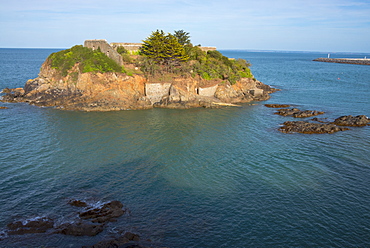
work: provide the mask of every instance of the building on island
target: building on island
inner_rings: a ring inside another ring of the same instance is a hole
[[[120,65],[123,65],[123,60],[121,55],[117,52],[117,48],[119,47],[123,47],[127,50],[132,54],[139,51],[139,50],[142,45],[142,43],[126,43],[114,42],[109,44],[106,39],[95,39],[93,40],[85,40],[84,43],[84,47],[87,47],[92,49],[95,50],[99,48],[104,53],[109,57],[115,61]],[[216,47],[200,47],[201,50],[207,52],[207,51],[216,50]]]

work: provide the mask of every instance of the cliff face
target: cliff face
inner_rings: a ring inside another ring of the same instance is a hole
[[[223,103],[236,103],[253,101],[258,100],[267,100],[274,89],[258,81],[245,78],[233,85],[225,82],[217,81],[210,85],[204,86],[204,79],[188,77],[171,77],[165,80],[160,81],[152,79],[147,79],[140,75],[129,76],[123,73],[112,72],[106,73],[98,73],[94,72],[84,73],[80,72],[77,64],[70,70],[67,76],[62,76],[60,72],[52,68],[47,59],[42,66],[38,77],[30,80],[25,84],[24,88],[12,89],[4,89],[2,92],[7,94],[3,97],[2,101],[13,102],[27,102],[34,105],[52,107],[69,110],[102,111],[136,109],[146,109],[154,107],[175,108],[206,107],[218,106]]]

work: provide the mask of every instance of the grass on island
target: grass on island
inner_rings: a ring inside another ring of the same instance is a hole
[[[52,68],[60,70],[63,76],[67,75],[69,70],[77,63],[79,64],[79,68],[82,73],[89,72],[125,72],[124,68],[119,65],[113,60],[100,51],[100,49],[94,50],[84,47],[81,45],[77,45],[73,47],[56,53],[51,54],[48,58],[51,62],[51,66]]]
[[[131,76],[134,74],[143,74],[147,77],[162,77],[167,74],[175,75],[185,77],[200,77],[206,81],[213,80],[229,81],[232,85],[242,78],[253,78],[250,68],[250,63],[243,59],[230,59],[219,52],[215,50],[206,52],[201,50],[199,46],[193,46],[190,42],[190,36],[184,31],[175,31],[175,35],[165,33],[157,30],[144,41],[144,45],[137,53],[133,54],[122,47],[117,47],[117,52],[121,54],[124,62],[124,67],[119,65],[103,53],[99,49],[95,50],[78,45],[66,50],[51,54],[48,58],[52,68],[60,70],[63,76],[68,75],[68,71],[78,63],[79,69],[81,73],[90,72],[124,72]]]

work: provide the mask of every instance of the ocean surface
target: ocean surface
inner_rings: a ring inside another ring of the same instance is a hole
[[[120,231],[130,231],[140,234],[143,239],[150,239],[155,247],[370,247],[370,127],[352,128],[348,131],[322,135],[282,134],[277,129],[282,123],[293,118],[274,115],[274,109],[267,108],[262,104],[271,103],[291,104],[299,109],[325,111],[324,118],[333,119],[343,115],[370,115],[370,66],[324,63],[311,61],[328,54],[311,53],[222,51],[225,56],[250,60],[253,74],[259,80],[280,89],[268,101],[248,103],[236,108],[173,110],[160,109],[112,112],[72,112],[32,106],[25,104],[0,103],[9,109],[0,109],[0,247],[82,247],[111,237]],[[74,221],[77,209],[67,204],[70,199],[83,200],[93,204],[115,200],[121,201],[130,211],[115,222],[109,223],[104,232],[94,237],[75,237],[58,234],[6,235],[7,223],[43,216],[53,218],[57,224]],[[54,49],[0,49],[0,88],[23,87],[28,79],[37,77],[41,64]],[[331,57],[365,57],[357,54],[332,54]]]

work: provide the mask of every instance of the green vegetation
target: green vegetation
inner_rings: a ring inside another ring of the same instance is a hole
[[[143,41],[143,44],[139,52],[143,55],[159,64],[164,65],[170,66],[177,65],[181,62],[187,61],[188,57],[185,52],[184,46],[180,44],[178,40],[174,35],[170,34],[165,34],[162,29],[161,31],[157,30],[150,35],[147,39]]]
[[[119,66],[116,62],[108,57],[98,49],[99,50],[94,50],[78,45],[66,50],[51,54],[48,58],[51,62],[51,66],[52,68],[60,70],[63,76],[67,75],[69,70],[77,63],[81,72],[124,72],[123,67]]]
[[[240,59],[235,60],[227,58],[217,51],[211,51],[205,52],[201,50],[199,46],[193,46],[190,41],[189,33],[182,30],[176,31],[174,35],[170,34],[166,34],[162,31],[157,30],[144,41],[144,44],[140,51],[142,56],[138,64],[145,75],[162,75],[169,72],[184,76],[191,75],[194,77],[198,75],[205,80],[219,79],[229,81],[232,85],[242,78],[254,78],[249,68],[250,64],[246,60]]]
[[[166,33],[162,30],[157,30],[151,34],[148,38],[143,41],[143,45],[138,54],[131,54],[128,50],[123,47],[118,47],[117,51],[122,57],[126,65],[127,70],[120,66],[113,60],[108,57],[98,49],[94,50],[78,45],[66,50],[51,54],[48,59],[51,61],[51,67],[60,70],[63,76],[67,75],[69,70],[78,63],[80,72],[125,72],[129,75],[138,74],[143,74],[147,77],[152,76],[159,78],[167,78],[168,74],[175,76],[192,77],[200,77],[206,80],[218,80],[227,81],[233,84],[242,78],[254,78],[249,68],[250,64],[246,60],[240,59],[230,59],[222,55],[219,51],[213,50],[206,52],[201,50],[200,46],[195,46],[191,43],[189,33],[182,30],[174,31],[174,34]],[[73,75],[73,80],[77,80],[77,75]]]
[[[191,44],[190,39],[189,33],[184,31],[185,30],[177,30],[179,31],[174,31],[174,35],[178,40],[179,43],[184,46],[186,45],[190,45]]]

